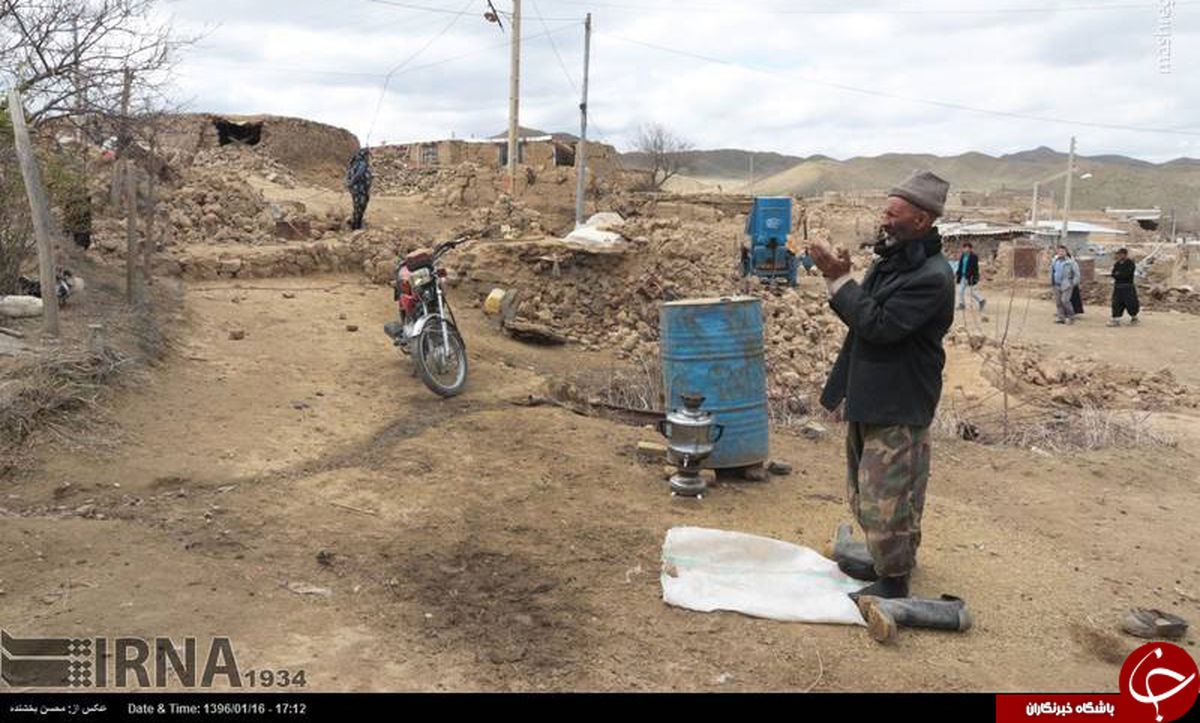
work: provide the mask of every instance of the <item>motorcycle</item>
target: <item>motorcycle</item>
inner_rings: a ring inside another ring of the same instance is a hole
[[[394,298],[398,303],[401,319],[385,324],[384,331],[402,352],[412,357],[416,373],[433,392],[444,397],[456,396],[464,389],[468,367],[465,346],[446,298],[444,284],[446,270],[438,267],[438,262],[444,254],[469,240],[466,236],[436,245],[432,250],[422,249],[412,252],[398,262],[394,276]]]

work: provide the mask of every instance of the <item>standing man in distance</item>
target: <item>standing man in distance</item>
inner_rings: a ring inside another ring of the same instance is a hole
[[[1130,317],[1130,326],[1139,324],[1138,314],[1140,310],[1140,305],[1134,281],[1136,267],[1134,262],[1129,258],[1127,249],[1121,248],[1116,253],[1116,260],[1111,271],[1111,275],[1114,280],[1114,285],[1111,305],[1112,309],[1112,317],[1108,323],[1109,326],[1120,326],[1120,319],[1127,310]]]
[[[370,149],[364,147],[356,152],[349,165],[345,179],[345,184],[352,197],[353,207],[353,216],[351,222],[351,229],[356,230],[363,228],[363,220],[369,199],[373,176],[370,166]]]
[[[942,240],[933,222],[942,214],[949,184],[929,171],[917,172],[889,192],[881,229],[885,235],[873,248],[878,257],[860,284],[851,278],[850,254],[842,248],[837,254],[823,242],[812,244],[811,255],[827,281],[831,306],[849,330],[820,400],[831,412],[843,402],[847,429],[847,479],[849,504],[864,533],[874,570],[859,577],[876,580],[856,595],[889,598],[908,597],[910,575],[921,538],[921,521],[931,462],[930,426],[940,397],[945,356],[942,340],[954,320],[954,274],[942,251]]]
[[[973,244],[964,241],[956,270],[956,281],[959,286],[958,309],[965,310],[965,295],[969,288],[973,300],[978,304],[979,310],[983,311],[986,301],[978,292],[977,287],[980,279],[978,257],[973,251]]]

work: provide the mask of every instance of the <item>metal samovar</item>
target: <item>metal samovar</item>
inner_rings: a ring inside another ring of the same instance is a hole
[[[685,408],[670,412],[665,419],[659,421],[658,428],[661,434],[668,439],[668,461],[678,470],[670,479],[672,494],[691,497],[700,497],[706,490],[706,485],[699,475],[702,463],[711,453],[723,434],[723,425],[715,424],[712,414],[699,409],[706,398],[698,394],[680,394]]]

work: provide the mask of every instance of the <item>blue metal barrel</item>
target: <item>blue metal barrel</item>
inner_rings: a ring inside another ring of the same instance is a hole
[[[668,411],[682,407],[681,394],[697,393],[706,397],[701,409],[713,413],[716,423],[725,426],[724,432],[704,466],[710,468],[742,467],[765,462],[769,454],[769,440],[762,311],[761,299],[738,297],[685,300],[665,303],[660,306],[661,357],[665,399]]]

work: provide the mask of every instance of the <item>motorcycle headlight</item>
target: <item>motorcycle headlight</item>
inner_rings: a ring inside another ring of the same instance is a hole
[[[413,272],[410,277],[410,283],[414,288],[423,286],[432,280],[432,276],[429,270],[423,268]]]

